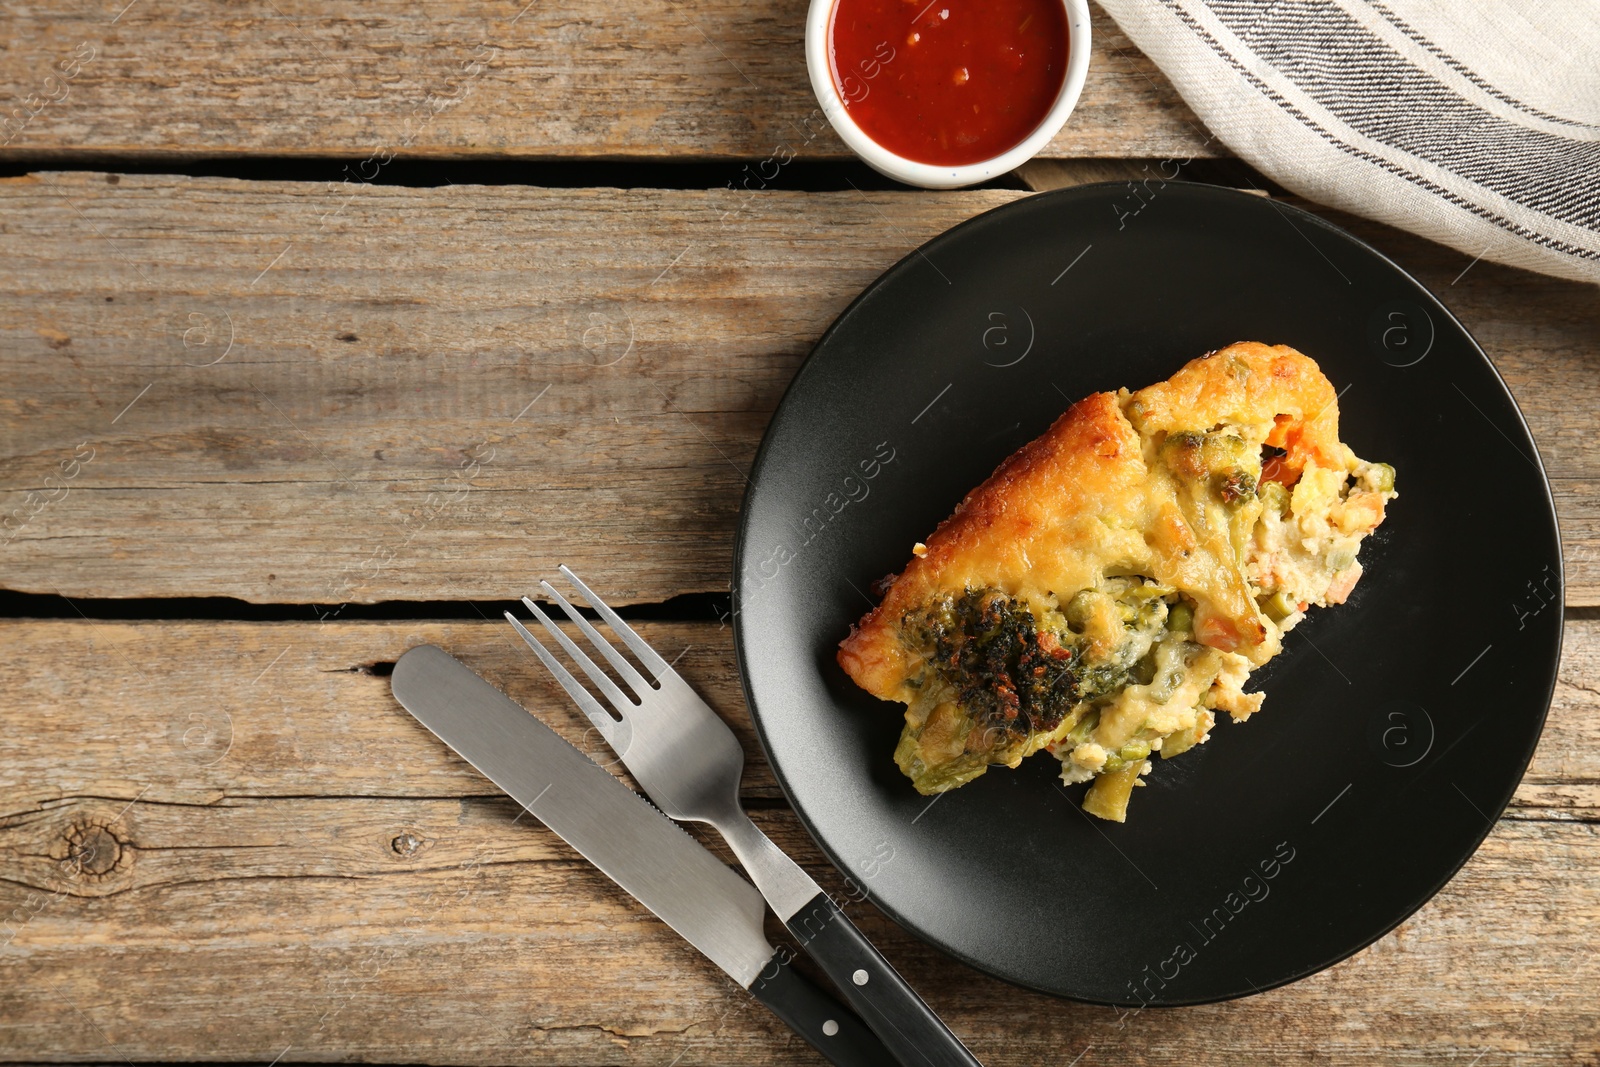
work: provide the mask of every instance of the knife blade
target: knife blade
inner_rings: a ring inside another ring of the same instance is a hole
[[[824,1056],[841,1067],[877,1067],[892,1060],[882,1043],[857,1017],[788,966],[789,954],[770,945],[763,931],[764,902],[758,891],[652,806],[478,674],[435,645],[414,646],[397,660],[391,679],[392,690],[399,703],[423,725],[762,1002]]]

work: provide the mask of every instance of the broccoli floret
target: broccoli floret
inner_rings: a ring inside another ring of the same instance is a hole
[[[1074,637],[1039,631],[1035,617],[1023,603],[994,590],[966,590],[961,596],[941,598],[902,629],[916,635],[929,653],[931,666],[959,703],[994,743],[985,747],[1003,747],[1008,741],[1055,729],[1081,698],[1082,661]]]

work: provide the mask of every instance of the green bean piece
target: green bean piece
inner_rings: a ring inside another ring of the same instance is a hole
[[[1081,719],[1070,728],[1066,737],[1073,747],[1087,742],[1098,725],[1100,714],[1099,709],[1090,709]]]
[[[1176,731],[1164,738],[1160,752],[1163,759],[1171,758],[1187,751],[1198,743],[1200,730],[1198,725]]]
[[[1285,592],[1280,590],[1267,598],[1261,605],[1263,611],[1273,622],[1280,623],[1297,610],[1297,604]]]
[[[1083,809],[1092,815],[1110,821],[1125,822],[1127,804],[1142,767],[1142,760],[1124,764],[1115,771],[1101,773],[1094,781],[1084,798]]]

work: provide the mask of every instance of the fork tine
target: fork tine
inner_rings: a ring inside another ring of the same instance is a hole
[[[623,641],[645,667],[658,679],[674,673],[670,665],[663,659],[623,621],[621,617],[599,598],[565,565],[560,565],[559,570],[591,606]]]
[[[647,692],[654,692],[654,688],[636,671],[631,663],[585,618],[571,604],[566,598],[547,581],[541,581],[541,587],[549,595],[626,682],[631,685],[641,700]]]
[[[638,702],[630,698],[581,650],[545,613],[531,598],[524,597],[522,602],[535,616],[569,656],[601,691],[611,703],[618,714],[624,716],[638,706]]]
[[[612,734],[618,722],[532,633],[511,612],[505,611],[505,617],[562,687],[601,733],[606,742],[616,745]]]

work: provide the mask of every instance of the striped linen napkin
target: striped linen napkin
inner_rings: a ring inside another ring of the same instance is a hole
[[[1490,5],[1461,0],[1099,0],[1121,29],[1156,63],[1220,140],[1264,174],[1301,196],[1429,237],[1473,256],[1570,279],[1600,283],[1600,4],[1590,0],[1508,0]]]

